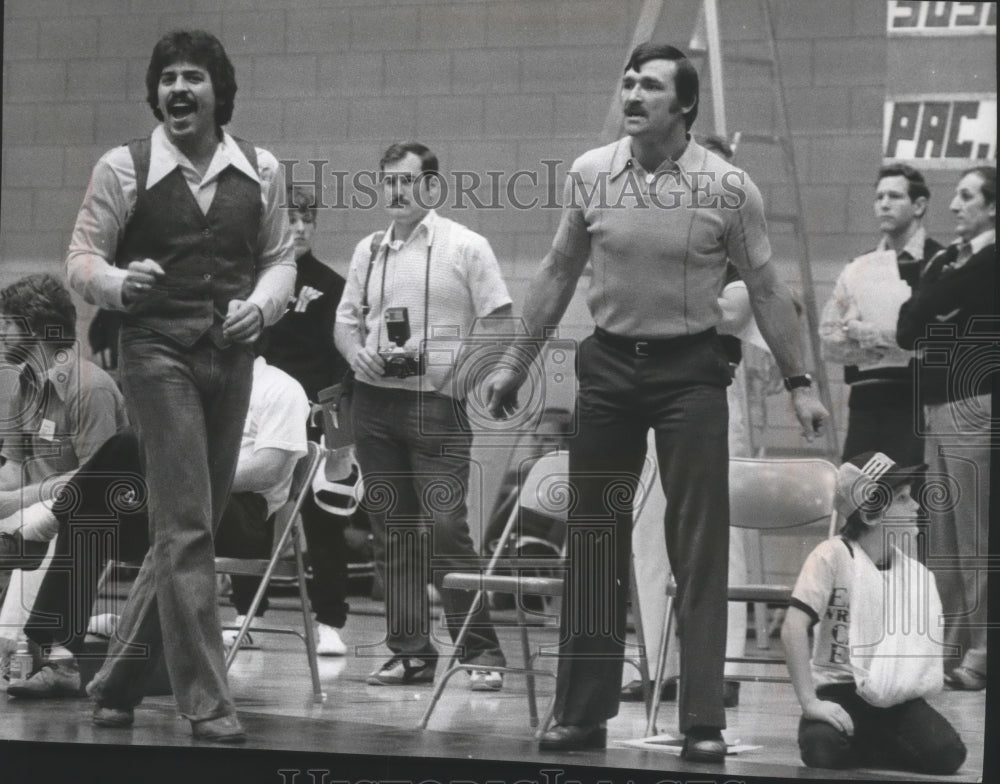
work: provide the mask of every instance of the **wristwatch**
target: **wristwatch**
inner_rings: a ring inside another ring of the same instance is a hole
[[[786,390],[790,392],[795,389],[800,388],[808,388],[812,387],[813,380],[811,375],[807,373],[799,375],[784,377],[783,382]]]

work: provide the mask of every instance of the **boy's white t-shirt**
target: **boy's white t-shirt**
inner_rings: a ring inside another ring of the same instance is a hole
[[[852,545],[840,536],[822,541],[808,556],[799,575],[792,593],[791,605],[807,613],[815,624],[813,651],[811,666],[814,684],[818,688],[826,685],[855,682],[850,660],[850,643],[849,639],[851,598],[850,591],[854,576]]]

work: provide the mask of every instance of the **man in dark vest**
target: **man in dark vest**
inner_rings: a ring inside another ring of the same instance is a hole
[[[180,714],[191,721],[194,738],[235,743],[246,740],[229,693],[216,597],[213,538],[232,485],[251,388],[254,340],[282,315],[293,290],[296,270],[278,163],[271,154],[221,131],[232,115],[236,86],[234,69],[219,40],[203,31],[174,31],[155,45],[146,75],[147,100],[160,123],[149,137],[111,150],[97,163],[75,226],[67,260],[69,284],[90,303],[124,312],[120,344],[120,377],[131,421],[136,429],[147,482],[152,545],[125,608],[106,663],[87,689],[96,703],[93,722],[104,727],[128,727],[162,648]]]

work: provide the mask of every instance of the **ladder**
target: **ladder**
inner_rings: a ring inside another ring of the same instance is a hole
[[[766,56],[731,55],[723,53],[719,28],[718,0],[702,0],[687,54],[693,59],[707,58],[714,122],[716,134],[729,140],[735,153],[743,145],[764,145],[775,148],[780,152],[787,182],[792,198],[793,211],[786,213],[767,211],[766,217],[770,225],[783,224],[790,228],[794,237],[813,370],[820,398],[829,413],[824,436],[826,456],[838,459],[838,442],[832,400],[825,366],[820,351],[818,310],[804,222],[800,186],[786,104],[770,0],[759,0],[767,49]],[[740,131],[729,136],[725,102],[723,70],[723,62],[769,67],[777,116],[773,133]],[[652,39],[663,11],[663,0],[645,0],[639,15],[629,51],[639,44]],[[622,120],[619,101],[616,95],[612,100],[602,131],[602,140],[607,144],[622,134]],[[752,437],[754,429],[749,417],[754,408],[748,400],[748,426]]]

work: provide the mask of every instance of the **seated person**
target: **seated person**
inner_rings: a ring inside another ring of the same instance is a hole
[[[96,596],[98,575],[93,566],[111,558],[140,562],[148,548],[148,529],[137,439],[130,429],[109,440],[78,473],[50,507],[40,504],[27,515],[23,529],[10,533],[13,539],[51,538],[58,531],[55,558],[44,579],[25,631],[31,640],[43,648],[44,664],[24,682],[10,685],[8,695],[24,697],[76,696],[80,691],[80,676],[76,657],[81,653],[87,624],[75,615],[82,609],[88,619]],[[267,558],[272,550],[274,512],[286,502],[296,461],[306,453],[305,424],[309,404],[298,382],[258,357],[254,363],[251,396],[232,493],[216,535],[216,552],[227,557]],[[249,609],[257,583],[252,577],[249,584],[233,578],[233,602],[241,615]],[[11,531],[11,522],[0,520],[0,528]],[[109,518],[109,505],[117,515]]]
[[[19,518],[23,510],[37,503],[50,501],[59,486],[90,458],[104,442],[128,423],[123,399],[113,380],[103,370],[79,356],[76,339],[76,309],[65,286],[51,274],[33,274],[19,279],[0,290],[0,441],[0,518]],[[30,574],[18,574],[5,598],[1,616],[6,627],[0,629],[0,652],[6,657],[16,645],[16,631],[22,626],[39,585]],[[25,550],[42,556],[48,548],[48,541],[26,543],[18,538],[0,535],[0,567],[10,558],[14,569]]]
[[[919,479],[925,465],[902,469],[883,453],[868,452],[846,462],[838,471],[836,508],[846,521],[839,536],[822,541],[808,557],[797,580],[782,630],[788,668],[803,714],[799,724],[798,741],[803,762],[809,767],[844,768],[863,766],[902,769],[929,774],[953,774],[964,762],[967,750],[954,728],[920,695],[886,707],[876,707],[858,691],[856,659],[858,655],[849,638],[861,617],[874,611],[880,620],[890,611],[893,618],[883,621],[885,628],[905,628],[898,615],[910,605],[928,608],[937,594],[931,573],[891,544],[891,537],[913,532],[919,506],[910,496],[910,483]],[[920,575],[902,583],[912,594],[887,604],[884,582],[878,579],[871,594],[851,595],[856,583],[856,570],[864,567],[867,558],[886,580],[901,577],[900,570],[910,568]],[[931,666],[940,679],[938,660],[931,655]],[[813,626],[814,646],[810,652],[809,631]],[[916,592],[923,586],[927,590],[922,602]]]
[[[2,443],[0,474],[0,518],[18,517],[22,509],[41,501],[50,501],[56,489],[96,452],[106,440],[128,424],[123,399],[113,380],[92,363],[79,356],[76,347],[76,310],[65,287],[51,274],[29,275],[0,291],[0,361],[17,376],[0,398],[0,439]],[[5,538],[0,555],[15,555],[23,545]]]

